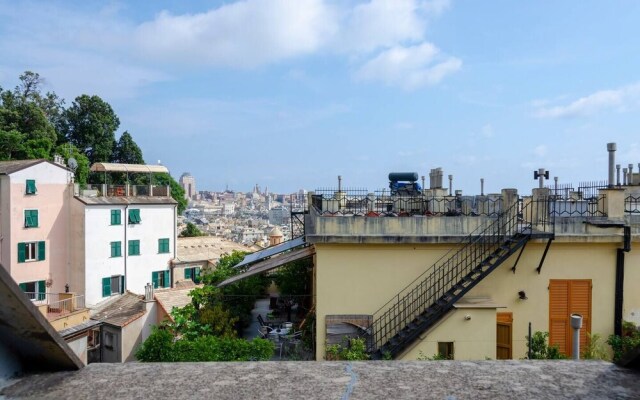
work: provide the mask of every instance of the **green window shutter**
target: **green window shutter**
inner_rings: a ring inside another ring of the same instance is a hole
[[[38,210],[32,210],[32,218],[34,223],[34,227],[38,227],[39,226],[38,215]]]
[[[121,242],[119,241],[114,241],[116,242],[111,242],[111,257],[121,257],[122,253],[121,252]]]
[[[140,223],[141,222],[140,211],[141,210],[137,209],[135,210],[136,222],[136,223]]]
[[[109,277],[107,277],[102,279],[102,287],[103,297],[107,297],[111,295],[111,278]]]
[[[19,285],[20,289],[24,292],[26,292],[27,289],[26,284],[27,283],[20,283]]]
[[[170,281],[170,272],[171,271],[168,270],[164,271],[164,287],[166,288],[171,286]]]
[[[117,209],[115,210],[111,210],[111,225],[120,225],[121,223],[121,210]]]
[[[38,210],[25,210],[24,214],[25,216],[25,227],[38,227]]]
[[[152,279],[153,287],[157,289],[159,284],[159,276],[158,272],[152,272]]]
[[[120,276],[120,294],[123,294],[125,290],[125,278],[124,276]]]
[[[130,208],[128,217],[130,225],[131,224],[137,224],[141,222],[140,214],[140,210],[138,209],[131,209]]]
[[[193,279],[195,283],[200,283],[200,267],[195,267],[194,270],[194,279]]]
[[[26,180],[26,194],[36,194],[36,187],[35,180]]]
[[[192,269],[190,268],[185,268],[184,271],[184,278],[187,279],[192,279]]]
[[[130,240],[128,246],[129,244],[129,255],[139,255],[140,253],[140,241],[138,240]]]
[[[158,239],[158,253],[163,253],[163,239]]]
[[[38,255],[37,260],[40,261],[45,260],[45,242],[43,241],[39,241],[37,245],[38,251]]]
[[[18,243],[18,262],[20,263],[24,263],[26,258],[26,243]]]
[[[163,239],[158,239],[158,253],[168,253],[169,251],[169,239],[167,238],[161,238]]]
[[[37,299],[40,300],[44,300],[46,296],[46,285],[44,280],[42,280],[37,282],[37,293],[38,291]]]

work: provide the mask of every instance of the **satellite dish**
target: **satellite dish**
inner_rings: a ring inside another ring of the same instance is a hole
[[[72,157],[68,159],[68,164],[70,169],[75,173],[76,170],[78,166],[78,163],[75,158]]]

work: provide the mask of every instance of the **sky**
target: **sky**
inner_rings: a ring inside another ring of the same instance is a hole
[[[195,177],[197,190],[251,190],[255,184],[278,193],[337,186],[337,176],[342,175],[343,186],[375,190],[388,187],[388,172],[416,172],[427,177],[430,169],[440,167],[453,177],[453,187],[468,195],[480,193],[480,177],[485,179],[485,193],[516,187],[524,195],[537,185],[532,171],[544,167],[562,183],[607,179],[607,142],[618,143],[617,163],[637,169],[640,157],[640,1],[571,1],[341,0],[149,1],[0,1],[0,86],[9,89],[17,85],[19,75],[26,70],[37,72],[45,79],[44,91],[54,91],[70,105],[80,94],[98,95],[111,105],[122,123],[116,137],[127,129],[142,149],[146,162],[166,165],[175,178],[188,171]]]

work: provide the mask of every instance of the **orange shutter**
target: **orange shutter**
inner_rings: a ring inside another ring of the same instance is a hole
[[[583,315],[583,325],[581,331],[580,344],[580,348],[584,349],[587,344],[587,333],[591,331],[591,280],[550,280],[549,289],[549,316],[550,320],[549,325],[549,343],[558,345],[560,351],[568,356],[572,356],[572,329],[570,323],[570,315],[574,313]]]

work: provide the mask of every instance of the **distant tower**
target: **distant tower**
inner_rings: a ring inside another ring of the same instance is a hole
[[[283,234],[279,228],[278,227],[274,227],[269,234],[269,238],[270,246],[274,246],[283,242]]]
[[[182,174],[179,180],[179,183],[185,192],[185,197],[188,199],[194,199],[196,194],[195,180],[193,176],[188,172]]]

